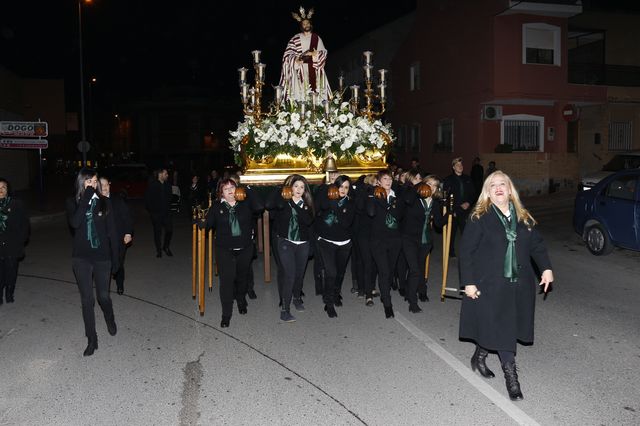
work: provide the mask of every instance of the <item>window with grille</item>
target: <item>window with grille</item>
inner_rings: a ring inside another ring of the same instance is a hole
[[[397,151],[400,152],[404,152],[406,151],[407,141],[407,126],[405,125],[401,125],[398,130],[397,147]]]
[[[523,53],[522,58],[523,64],[537,64],[560,65],[561,56],[560,45],[560,35],[561,37],[560,27],[542,23],[528,23],[523,25]]]
[[[632,122],[610,122],[609,127],[609,140],[608,149],[611,151],[624,151],[631,150],[632,146]]]
[[[443,119],[438,121],[437,134],[437,150],[443,152],[453,152],[453,140],[454,124],[453,119]]]
[[[543,122],[542,120],[520,119],[503,119],[503,144],[507,145],[511,145],[514,151],[541,151],[541,145]]]
[[[411,151],[415,152],[419,152],[420,150],[420,124],[412,124],[409,129],[410,133],[410,143]]]

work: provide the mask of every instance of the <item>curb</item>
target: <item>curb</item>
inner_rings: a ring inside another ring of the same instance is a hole
[[[32,225],[51,222],[64,217],[66,212],[62,211],[60,212],[59,212],[44,214],[30,217],[30,221],[31,225]]]

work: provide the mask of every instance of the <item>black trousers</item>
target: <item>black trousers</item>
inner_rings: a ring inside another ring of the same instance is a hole
[[[358,245],[358,241],[355,237],[351,240],[353,245],[352,247],[350,260],[352,279],[352,289],[360,291],[362,287],[359,281],[360,279],[360,271],[362,267],[361,263],[362,263],[360,256]],[[364,291],[364,289],[361,290]]]
[[[469,214],[469,210],[462,213],[458,212],[453,216],[452,220],[452,224],[450,246],[450,253],[455,253],[455,242],[457,230],[459,229],[462,236],[462,232],[463,234],[467,218]]]
[[[403,250],[401,250],[397,262],[395,271],[398,282],[398,289],[406,290],[408,284],[407,283],[409,270],[409,266],[405,257]]]
[[[154,216],[151,217],[152,221],[155,245],[158,252],[165,248],[169,248],[173,231],[173,225],[171,216],[169,213],[164,216],[160,217]],[[164,242],[162,245],[162,232],[164,228]]]
[[[125,277],[125,270],[124,265],[126,254],[128,248],[125,245],[125,247],[121,249],[120,257],[119,258],[119,263],[120,267],[116,273],[115,272],[114,277],[118,289],[123,288],[124,281]]]
[[[93,285],[95,281],[96,296],[106,321],[111,321],[114,317],[111,299],[109,293],[109,289],[111,278],[111,261],[93,261],[80,258],[72,258],[72,266],[81,297],[82,311],[85,328],[85,335],[89,338],[96,337],[95,315],[94,311],[95,301],[93,290]]]
[[[278,242],[277,247],[280,260],[280,267],[278,274],[282,273],[282,280],[278,279],[279,291],[282,301],[282,310],[290,311],[290,304],[293,296],[300,299],[303,285],[304,274],[307,266],[310,244],[308,241],[301,244],[295,244],[283,238],[278,238]]]
[[[219,266],[220,288],[220,297],[223,316],[232,317],[233,301],[236,300],[238,306],[246,306],[247,303],[245,297],[247,290],[247,283],[251,261],[253,254],[252,244],[248,247],[238,250],[216,247],[217,262]]]
[[[360,271],[358,274],[358,283],[359,291],[363,291],[368,299],[372,297],[372,293],[375,287],[375,282],[377,274],[377,269],[374,260],[372,251],[371,240],[370,238],[363,236],[358,236],[357,248],[360,255]]]
[[[406,295],[407,300],[411,304],[417,303],[417,294],[426,294],[427,291],[424,277],[425,271],[425,263],[427,255],[432,251],[432,244],[422,244],[416,240],[403,235],[402,242],[402,249],[408,268]]]
[[[2,303],[2,299],[4,294],[4,290],[6,287],[6,295],[12,297],[17,279],[18,269],[18,259],[14,257],[2,257],[0,260],[0,303]]]
[[[310,242],[311,246],[310,248],[313,252],[313,269],[315,288],[315,295],[323,294],[324,289],[325,285],[325,274],[322,256],[322,254],[319,247],[319,243],[317,237],[313,231],[312,233]]]
[[[379,278],[379,284],[382,304],[386,307],[391,307],[391,282],[397,261],[401,248],[401,239],[399,236],[396,238],[391,238],[383,241],[374,239],[371,243],[372,247],[372,254],[378,270]]]
[[[351,251],[352,243],[350,242],[344,245],[337,245],[324,240],[318,240],[318,247],[322,257],[325,272],[325,276],[323,294],[323,302],[328,305],[333,305],[336,299],[341,292],[341,287],[344,276]]]

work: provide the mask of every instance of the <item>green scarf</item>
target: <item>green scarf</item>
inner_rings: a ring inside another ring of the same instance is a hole
[[[429,225],[432,207],[434,202],[429,206],[426,199],[420,200],[424,207],[425,217],[423,225],[422,234],[421,244],[424,245],[429,244],[431,240],[430,229]]]
[[[97,204],[98,199],[94,197],[91,199],[89,208],[85,214],[87,222],[87,238],[90,242],[91,248],[95,249],[100,246],[100,241],[97,233],[97,229],[94,220],[93,213],[95,208]]]
[[[8,206],[10,202],[10,197],[8,196],[3,199],[0,200],[0,232],[5,232],[7,228],[8,210]]]
[[[241,236],[242,233],[236,213],[235,209],[237,205],[231,206],[228,202],[223,200],[223,203],[228,210],[229,214],[229,220],[231,231],[231,236],[236,237]]]
[[[385,225],[386,225],[388,229],[393,229],[393,230],[398,228],[398,222],[396,218],[389,212],[387,210],[387,213],[385,219]],[[390,207],[395,199],[395,197],[391,195],[388,199],[389,208]]]
[[[330,210],[325,219],[324,218],[325,223],[329,226],[331,226],[336,223],[338,223],[338,219],[336,214],[334,210]],[[346,203],[347,197],[344,197],[340,200],[339,200],[337,204],[338,208],[340,208]]]
[[[518,267],[515,244],[517,237],[516,229],[518,220],[513,203],[509,203],[510,220],[501,212],[499,208],[492,204],[493,208],[504,227],[508,244],[505,255],[503,272],[505,278],[509,278],[510,282],[518,282]]]
[[[297,213],[296,209],[291,205],[291,215],[289,223],[288,234],[287,238],[291,241],[300,241],[300,234]],[[298,208],[302,206],[303,202],[301,199],[297,204]]]

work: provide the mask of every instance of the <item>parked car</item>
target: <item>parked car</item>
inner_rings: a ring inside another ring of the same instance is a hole
[[[104,171],[104,175],[108,177],[112,182],[111,191],[122,195],[130,199],[139,199],[143,198],[149,182],[149,172],[146,164],[134,163],[113,165]]]
[[[640,152],[631,152],[621,153],[616,155],[607,163],[603,166],[602,170],[588,175],[582,178],[579,190],[589,190],[595,186],[599,181],[617,171],[628,169],[635,169],[640,168]]]
[[[640,251],[640,168],[618,171],[606,177],[596,184],[591,190],[578,192],[575,201],[573,224],[575,231],[582,236],[590,252],[595,255],[605,255],[610,253],[615,246],[633,250]]]

